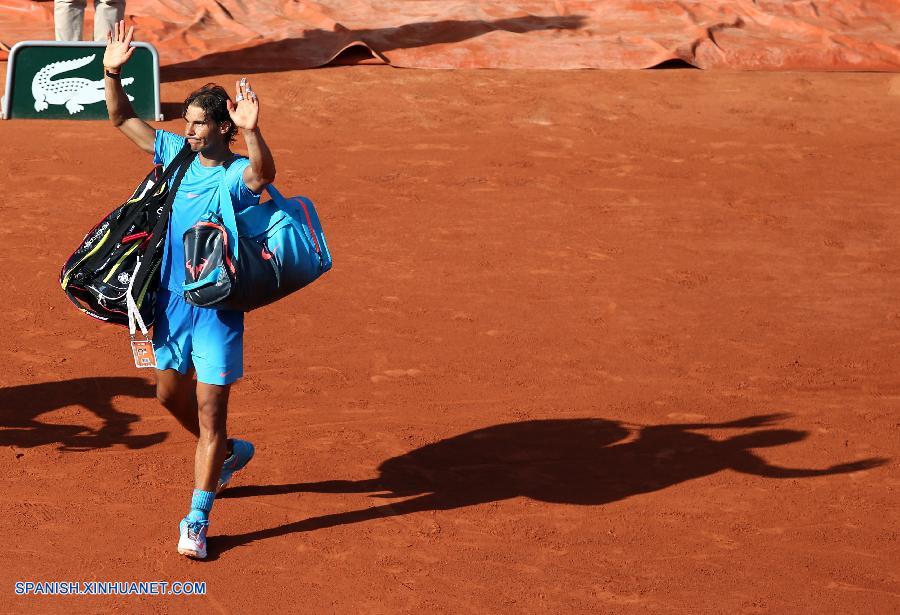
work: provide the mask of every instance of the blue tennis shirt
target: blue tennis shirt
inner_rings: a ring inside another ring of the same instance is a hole
[[[169,221],[161,269],[161,286],[182,296],[185,273],[183,234],[208,212],[219,212],[218,192],[223,175],[236,213],[259,203],[260,195],[254,194],[243,181],[243,173],[250,161],[245,158],[236,159],[226,171],[224,166],[204,167],[197,156],[189,166],[175,196]],[[186,138],[167,131],[156,130],[154,162],[168,166],[185,144]]]

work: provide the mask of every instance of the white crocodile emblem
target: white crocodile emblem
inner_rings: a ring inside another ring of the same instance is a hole
[[[70,114],[81,112],[86,104],[91,104],[103,101],[105,97],[103,80],[91,80],[83,78],[66,78],[54,80],[52,78],[60,73],[76,70],[90,64],[97,55],[93,54],[83,58],[60,61],[49,64],[40,69],[35,75],[32,82],[32,93],[35,101],[34,106],[35,110],[39,112],[46,110],[50,104],[59,105],[64,105]],[[134,77],[122,79],[123,86],[133,83]],[[127,95],[130,102],[134,100],[131,95]]]

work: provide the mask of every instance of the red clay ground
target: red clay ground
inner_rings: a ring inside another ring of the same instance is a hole
[[[354,67],[251,76],[263,102],[262,124],[279,164],[278,186],[317,201],[335,259],[335,269],[315,285],[248,318],[245,380],[233,392],[231,430],[256,442],[259,456],[214,508],[210,562],[192,562],[175,553],[176,531],[191,489],[192,442],[153,400],[148,375],[131,368],[125,331],[97,324],[70,307],[56,283],[58,268],[89,226],[121,200],[148,168],[149,160],[106,123],[15,121],[1,123],[0,360],[0,612],[289,613],[896,613],[900,608],[898,532],[898,401],[900,397],[900,211],[896,202],[900,77],[874,74],[751,74],[698,72],[432,72]],[[16,580],[207,581],[206,597],[16,597]],[[210,77],[182,77],[163,86],[164,101],[175,103]]]

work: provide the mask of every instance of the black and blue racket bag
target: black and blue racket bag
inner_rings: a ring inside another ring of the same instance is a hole
[[[184,234],[185,270],[184,297],[187,302],[200,307],[248,311],[267,305],[310,284],[332,267],[332,260],[318,215],[312,201],[302,196],[285,198],[272,185],[265,187],[271,199],[235,213],[229,192],[224,185],[219,189],[220,212],[207,214]]]
[[[185,147],[165,170],[158,164],[142,181],[129,199],[106,216],[88,233],[63,266],[60,273],[60,283],[67,296],[78,309],[95,319],[128,326],[127,294],[131,292],[138,310],[147,326],[153,323],[162,253],[172,201],[186,170],[194,156],[189,147]],[[174,173],[175,177],[170,188],[168,180]]]

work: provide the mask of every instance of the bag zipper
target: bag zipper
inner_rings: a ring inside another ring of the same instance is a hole
[[[293,201],[301,206],[307,221],[311,236],[313,240],[317,254],[321,257],[322,255],[322,251],[316,235],[315,229],[306,205],[301,199],[293,199]]]

